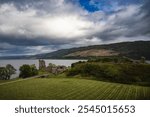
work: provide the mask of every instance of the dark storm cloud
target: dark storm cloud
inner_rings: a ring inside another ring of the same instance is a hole
[[[6,36],[0,35],[0,43],[8,43],[12,45],[19,46],[19,45],[22,46],[42,46],[53,45],[57,46],[55,45],[60,45],[68,43],[70,41],[64,40],[59,39],[51,38],[53,39],[42,37],[38,37],[30,39],[32,38],[23,37],[25,36],[21,37],[10,36]],[[70,42],[72,42],[71,40]]]
[[[19,45],[28,46],[26,45],[30,46],[43,45],[48,44],[44,41],[40,41],[40,39],[37,39],[35,40],[23,37],[19,37],[9,36],[1,36],[0,39],[0,43],[4,43],[4,42],[14,45]]]
[[[38,46],[37,45],[35,46],[29,46],[31,45],[26,46],[16,45],[12,45],[8,43],[0,43],[0,56],[6,56],[10,55],[8,56],[17,55],[25,55],[23,54],[28,55],[33,55],[42,53],[46,53],[51,52],[57,50],[59,46],[49,45],[44,45],[40,46],[42,45]]]

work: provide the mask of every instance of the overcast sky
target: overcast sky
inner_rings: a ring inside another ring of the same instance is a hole
[[[59,49],[92,45],[96,45],[100,44],[120,42],[127,41],[146,40],[150,40],[150,0],[0,0],[0,56],[15,55],[24,55],[22,54],[30,55],[51,52]]]

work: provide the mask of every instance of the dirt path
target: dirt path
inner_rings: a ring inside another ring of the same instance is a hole
[[[49,75],[47,74],[42,74],[44,75],[39,75],[31,77],[25,79],[21,79],[13,81],[2,83],[0,83],[0,86],[8,84],[17,83],[15,82],[20,82],[32,79],[36,78],[45,77]]]

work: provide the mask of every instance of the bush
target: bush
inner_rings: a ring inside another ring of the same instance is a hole
[[[35,65],[31,65],[30,67],[32,76],[39,74],[38,73],[38,71]]]
[[[129,83],[138,82],[149,82],[150,80],[150,65],[148,64],[135,64],[123,63],[121,64],[99,63],[85,62],[87,63],[82,63],[77,65],[70,69],[67,73],[68,76],[73,76],[77,75],[86,76],[91,76],[95,77],[99,79],[107,80],[115,82]]]
[[[150,81],[150,65],[148,64],[122,64],[121,66],[120,64],[121,70],[121,76],[119,77],[123,77],[125,80],[125,78],[130,81],[135,82],[141,81],[145,82]]]
[[[71,68],[73,69],[69,69],[66,74],[68,76],[73,76],[77,75],[81,72],[80,69],[76,68]]]
[[[76,66],[77,65],[84,63],[87,63],[84,61],[79,61],[75,63],[72,63],[71,66],[72,68]]]
[[[132,63],[135,61],[131,59],[126,57],[100,57],[102,58],[89,59],[88,62],[95,62],[108,63]]]
[[[22,65],[19,70],[20,70],[20,74],[19,77],[25,78],[33,76],[38,74],[38,71],[36,67],[34,66],[36,65],[30,65],[32,66],[28,65]]]

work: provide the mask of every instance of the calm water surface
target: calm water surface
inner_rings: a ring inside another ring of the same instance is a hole
[[[37,60],[0,60],[0,66],[7,66],[5,65],[9,64],[13,65],[16,70],[17,70],[15,75],[12,76],[12,78],[18,77],[19,75],[19,70],[20,66],[22,66],[24,64],[29,64],[30,65],[35,64],[38,69],[39,65],[39,61]],[[79,61],[86,61],[84,60],[60,60],[48,59],[50,60],[45,60],[46,64],[47,67],[49,63],[54,63],[52,64],[58,65],[71,66],[71,64]]]

